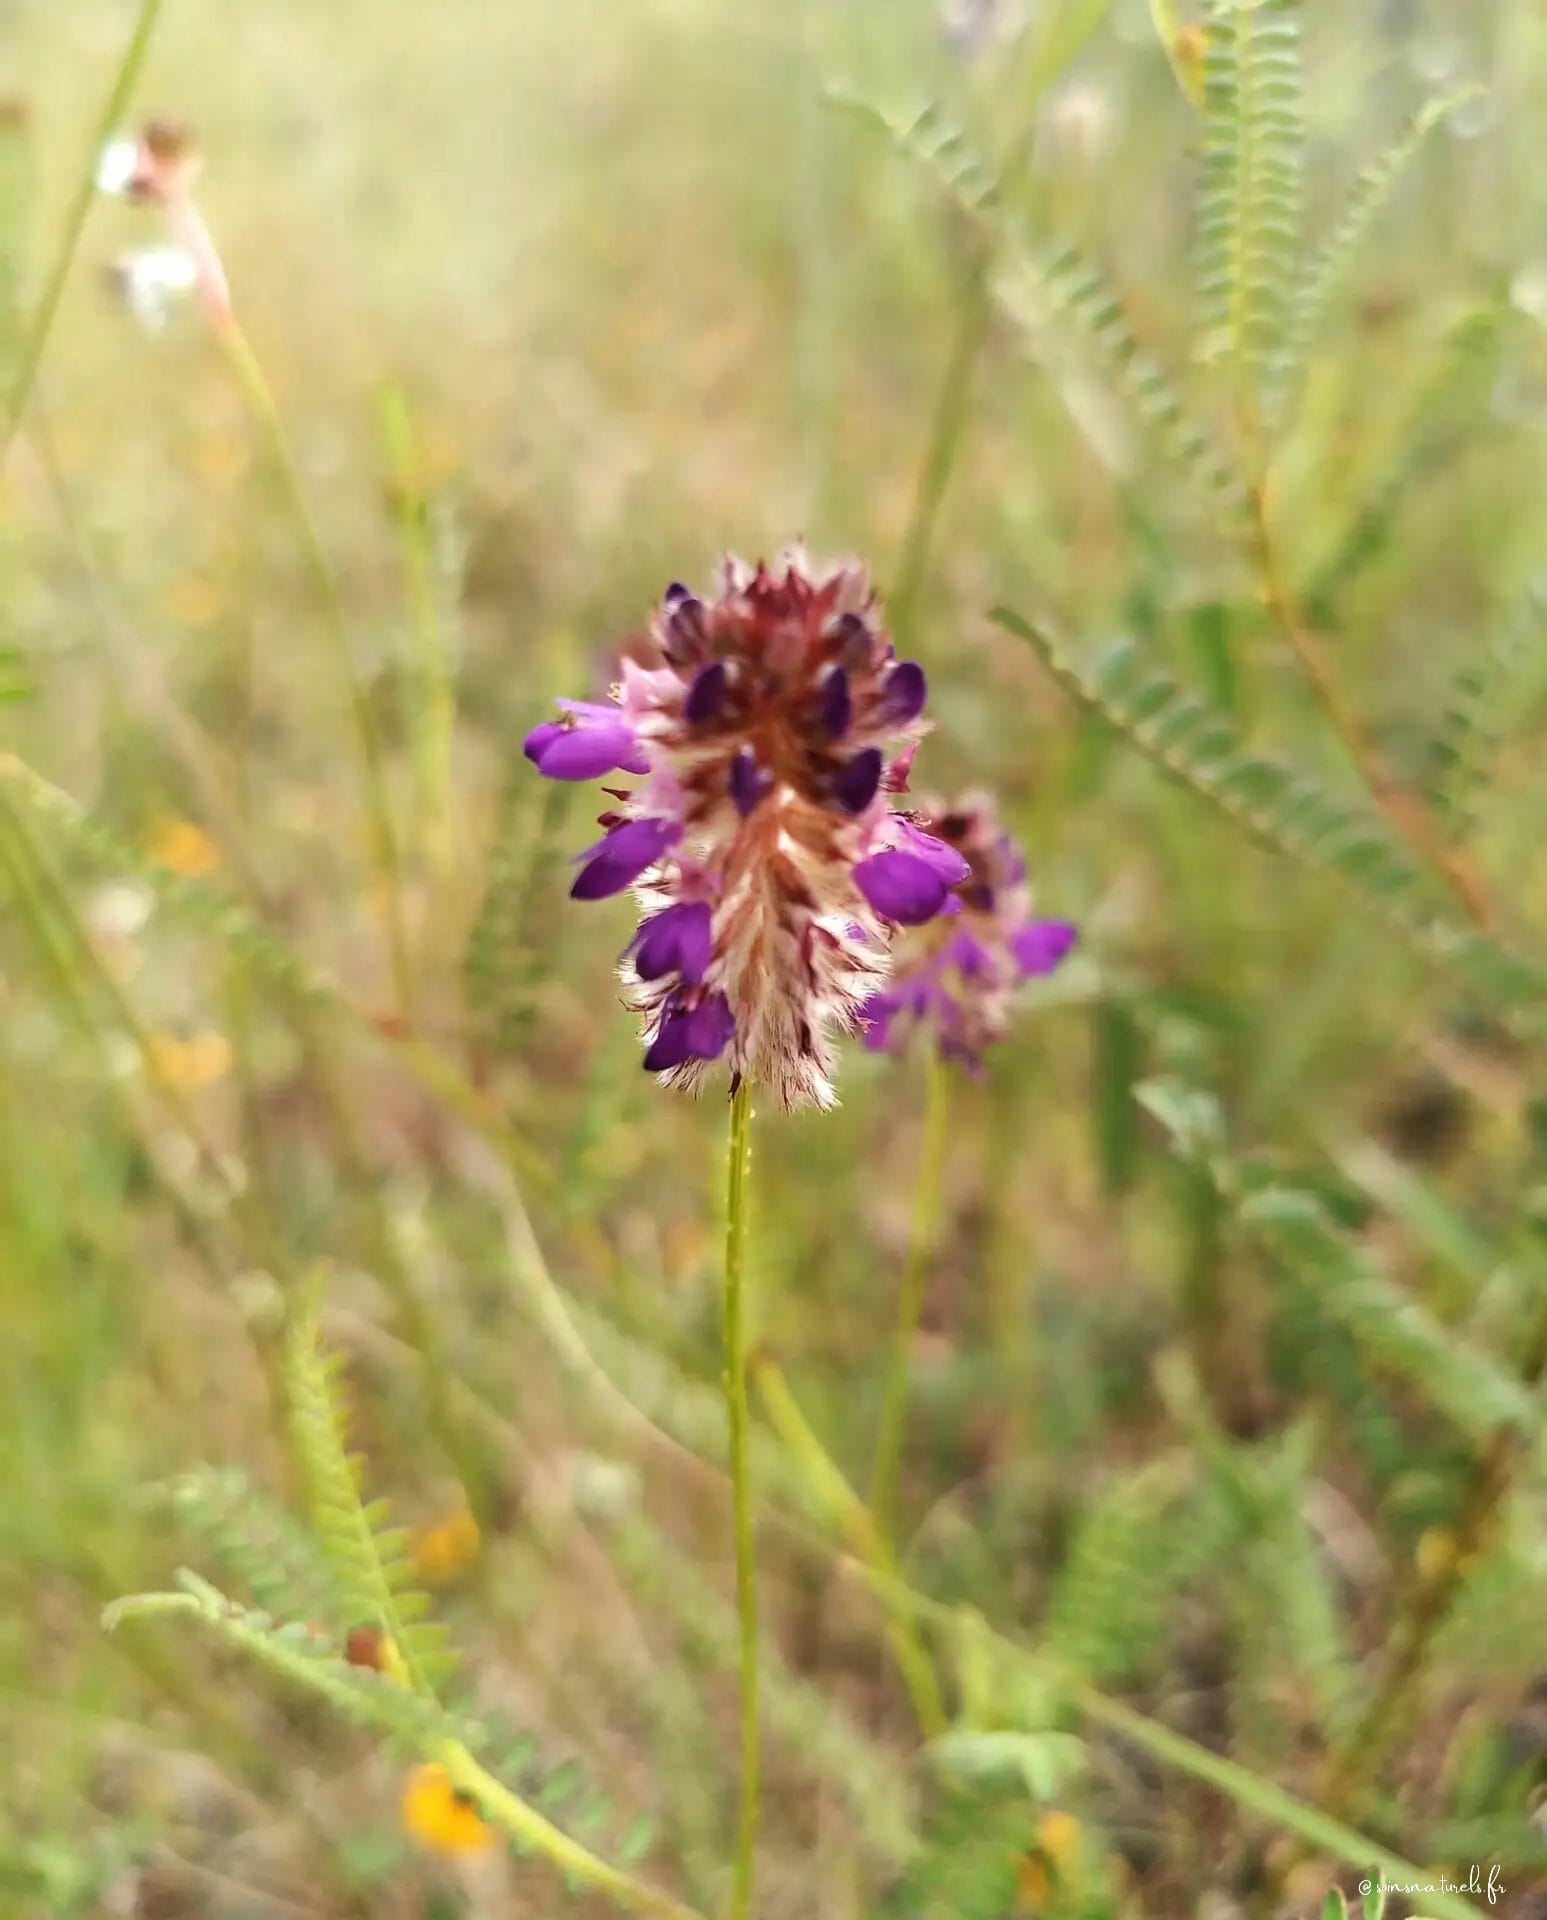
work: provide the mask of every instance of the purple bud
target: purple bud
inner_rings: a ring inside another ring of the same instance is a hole
[[[881,699],[882,716],[887,722],[896,726],[908,725],[919,717],[923,711],[927,696],[927,680],[923,667],[916,662],[905,660],[894,663],[883,685]]]
[[[724,993],[717,992],[706,996],[688,1017],[689,1037],[689,1051],[696,1057],[706,1060],[717,1059],[735,1034],[735,1021]]]
[[[882,917],[906,925],[922,924],[937,915],[946,900],[949,883],[925,860],[913,854],[890,848],[860,861],[853,870],[854,881],[872,908]]]
[[[852,670],[861,670],[869,666],[874,650],[874,633],[868,622],[860,614],[850,611],[840,616],[833,630],[837,646],[837,657],[842,665]]]
[[[544,751],[566,731],[557,721],[548,721],[539,724],[526,735],[523,744],[523,754],[540,768]]]
[[[526,739],[525,750],[545,778],[573,781],[592,779],[619,768],[640,774],[649,770],[631,728],[620,719],[568,728],[554,724],[556,730],[549,734],[539,727]]]
[[[873,747],[862,751],[841,767],[833,781],[833,793],[839,804],[850,813],[857,814],[864,811],[875,797],[880,785],[883,757],[880,749]]]
[[[822,724],[831,739],[840,739],[848,732],[852,717],[852,704],[848,674],[842,666],[833,666],[828,669],[823,678],[820,690],[820,708]]]
[[[628,951],[632,954],[636,972],[641,980],[654,980],[672,972],[680,973],[684,981],[694,985],[701,981],[712,956],[712,917],[709,905],[701,903],[680,903],[662,910],[642,923]]]
[[[668,1005],[643,1060],[645,1071],[662,1072],[683,1064],[689,1056],[689,1015],[677,1005]]]
[[[673,583],[665,600],[660,630],[662,648],[669,662],[680,669],[703,657],[707,642],[703,603],[679,583]]]
[[[682,1065],[691,1058],[713,1060],[719,1056],[734,1034],[734,1020],[724,994],[715,993],[705,997],[695,1008],[688,1009],[678,999],[668,1003],[643,1063],[646,1071],[661,1072]]]
[[[656,863],[682,833],[679,823],[658,816],[623,822],[580,857],[586,862],[571,888],[571,897],[581,900],[602,899],[623,891],[648,868]]]
[[[901,1010],[901,1003],[895,995],[890,993],[878,993],[867,999],[857,1011],[856,1019],[865,1049],[873,1052],[886,1051],[891,1043],[893,1022]]]
[[[1056,920],[1029,921],[1011,935],[1010,946],[1023,977],[1048,974],[1055,969],[1078,941],[1078,931],[1071,923]]]
[[[971,870],[968,862],[958,851],[939,838],[922,830],[911,821],[895,817],[889,823],[900,849],[928,865],[947,886],[955,886],[967,878]]]
[[[742,747],[732,759],[729,776],[729,786],[734,803],[743,818],[748,817],[772,785],[771,781],[758,767],[750,748]]]
[[[713,661],[698,670],[689,687],[683,707],[684,717],[689,724],[695,726],[707,723],[715,717],[724,700],[729,678],[725,662]]]

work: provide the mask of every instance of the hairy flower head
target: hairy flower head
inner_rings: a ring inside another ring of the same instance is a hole
[[[733,1076],[771,1087],[786,1108],[833,1103],[834,1040],[885,982],[895,928],[930,920],[969,871],[964,857],[890,805],[905,790],[913,751],[924,730],[925,676],[918,663],[896,658],[863,567],[851,561],[815,570],[797,548],[755,568],[728,558],[710,599],[674,582],[624,659],[621,679],[605,702],[560,701],[561,718],[535,728],[524,749],[545,777],[578,780],[624,773],[638,783],[606,789],[617,804],[600,816],[604,834],[586,853],[571,893],[584,901],[633,889],[645,915],[624,956],[624,977],[647,1026],[646,1066],[677,1084],[697,1085],[708,1063],[725,1056]]]

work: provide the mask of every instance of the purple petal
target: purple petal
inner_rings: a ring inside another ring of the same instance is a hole
[[[586,862],[571,888],[571,898],[586,900],[605,898],[625,890],[679,838],[682,830],[678,822],[655,816],[628,821],[616,827],[581,857]]]
[[[557,736],[546,739],[532,755],[539,770],[546,778],[571,781],[586,780],[617,769],[640,773],[648,771],[648,764],[643,758],[633,732],[624,722],[616,721],[559,729]]]
[[[870,804],[879,789],[883,758],[880,749],[871,747],[856,755],[840,769],[833,782],[834,796],[845,810],[851,813],[860,813]]]
[[[1055,920],[1027,922],[1010,936],[1011,949],[1023,977],[1046,974],[1053,971],[1077,942],[1079,933],[1071,923]]]
[[[735,1023],[726,997],[721,993],[714,993],[707,996],[687,1017],[688,1049],[693,1056],[706,1060],[717,1059],[734,1035]]]
[[[713,719],[723,702],[728,683],[728,674],[724,661],[711,661],[696,673],[689,687],[683,709],[684,717],[690,725],[702,725]]]
[[[901,850],[928,864],[947,886],[955,886],[968,877],[970,866],[964,857],[946,842],[920,829],[910,821],[899,818],[892,823],[893,832]]]
[[[829,669],[822,680],[820,694],[822,723],[830,738],[840,739],[848,732],[852,716],[852,704],[848,675],[842,666],[836,666]]]
[[[690,1057],[689,1038],[689,1015],[679,1007],[671,1006],[665,1012],[642,1062],[646,1071],[661,1072],[683,1064]]]
[[[742,747],[732,760],[729,776],[729,785],[733,800],[743,818],[749,815],[771,787],[771,780],[761,772],[750,749]]]
[[[865,1049],[874,1052],[886,1051],[892,1043],[892,1026],[902,1009],[897,997],[888,993],[879,993],[868,998],[858,1009],[856,1019]]]
[[[707,645],[703,603],[678,582],[669,587],[663,607],[664,617],[661,624],[662,646],[668,660],[674,667],[683,668],[701,657]]]
[[[991,971],[992,957],[989,949],[970,931],[962,930],[953,935],[945,952],[945,957],[968,981],[985,977]]]
[[[896,726],[906,725],[917,719],[924,709],[927,696],[927,679],[921,664],[905,660],[894,663],[882,689],[882,712],[887,721]]]
[[[545,750],[565,732],[564,726],[554,720],[538,724],[526,736],[523,743],[523,752],[527,758],[540,767],[542,756]]]
[[[676,971],[691,985],[700,982],[712,956],[712,922],[710,908],[704,903],[681,903],[662,910],[642,923],[630,948],[640,980],[653,980]]]
[[[681,581],[671,581],[663,594],[663,606],[669,610],[674,608],[677,604],[692,597],[690,589]]]
[[[947,896],[948,883],[927,861],[907,852],[893,849],[879,852],[858,863],[852,872],[856,885],[874,910],[884,918],[906,925],[922,924],[938,913]]]

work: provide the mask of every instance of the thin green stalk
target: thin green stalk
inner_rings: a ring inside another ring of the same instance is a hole
[[[776,1364],[761,1355],[752,1363],[758,1387],[774,1429],[805,1475],[821,1507],[831,1516],[855,1553],[877,1576],[894,1653],[922,1730],[930,1739],[941,1736],[949,1726],[934,1667],[907,1610],[894,1604],[890,1589],[901,1581],[886,1540],[872,1512],[855,1493],[809,1425]]]
[[[974,375],[993,306],[992,280],[1000,229],[994,226],[979,236],[964,274],[957,328],[931,419],[930,432],[889,601],[890,623],[899,641],[911,636],[927,575],[935,531],[968,421]],[[1038,107],[1049,85],[1080,45],[1080,30],[1061,41],[1062,12],[1054,6],[1027,29],[1027,58],[1016,85],[1022,106],[1008,138],[998,176],[1002,220],[1011,212],[1032,155]]]
[[[33,322],[22,349],[18,371],[7,402],[1,459],[8,451],[27,406],[96,192],[96,172],[100,151],[121,124],[141,72],[164,0],[142,0],[139,15],[94,130],[87,163],[67,213],[63,235]]]
[[[380,429],[386,457],[418,692],[413,713],[414,770],[417,799],[423,822],[423,853],[432,876],[444,886],[455,878],[452,776],[456,710],[455,685],[437,588],[430,495],[425,483],[423,456],[407,394],[400,383],[392,382],[382,389],[379,402]]]
[[[637,1912],[661,1916],[663,1920],[703,1920],[694,1908],[608,1864],[565,1834],[488,1772],[462,1742],[450,1741],[437,1754],[453,1785],[476,1800],[481,1814],[521,1844],[535,1849],[555,1864],[570,1880],[600,1891]]]
[[[403,876],[387,776],[385,748],[368,690],[355,656],[342,597],[268,380],[247,338],[234,318],[226,317],[214,330],[232,373],[267,444],[269,456],[294,522],[323,622],[332,643],[348,689],[366,783],[373,855],[383,893],[382,908],[390,955],[397,1011],[409,1026],[413,1021],[413,976],[403,894]]]
[[[899,1475],[913,1353],[924,1302],[929,1266],[938,1234],[949,1103],[948,1072],[937,1050],[931,1048],[926,1056],[923,1137],[909,1245],[901,1283],[875,1453],[869,1505],[882,1539],[890,1541],[894,1534]]]
[[[730,1920],[745,1920],[750,1909],[759,1804],[760,1744],[758,1717],[758,1618],[749,1459],[749,1427],[744,1296],[747,1230],[748,1164],[750,1151],[751,1089],[742,1078],[732,1097],[727,1166],[724,1313],[725,1378],[735,1549],[739,1638],[741,1745],[741,1786]]]

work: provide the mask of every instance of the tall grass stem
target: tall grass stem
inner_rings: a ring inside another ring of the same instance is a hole
[[[741,1781],[730,1920],[745,1920],[751,1906],[760,1788],[760,1743],[758,1689],[758,1615],[749,1450],[745,1293],[751,1110],[751,1087],[744,1078],[737,1086],[731,1101],[727,1165],[724,1294],[725,1391],[728,1419],[739,1632],[739,1674]]]

